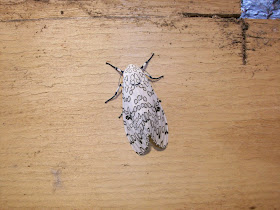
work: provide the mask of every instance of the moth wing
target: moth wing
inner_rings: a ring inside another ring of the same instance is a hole
[[[133,104],[133,108],[132,113],[136,112],[138,114],[138,118],[133,118],[141,122],[141,130],[143,130],[141,134],[145,135],[142,137],[150,136],[155,144],[161,148],[165,148],[168,143],[168,126],[166,117],[163,109],[161,105],[160,101],[154,91],[150,83],[146,77],[143,78],[143,83],[135,88],[132,96],[135,101]],[[146,139],[148,145],[150,139]],[[139,98],[141,100],[135,100]],[[143,129],[144,125],[144,131]],[[134,103],[137,102],[139,103]]]
[[[140,83],[136,81],[135,77],[130,77],[130,81],[126,76],[124,77],[123,100],[123,118],[125,130],[128,139],[132,147],[137,154],[142,155],[145,153],[148,148],[149,142],[149,135],[158,147],[165,148],[168,143],[168,126],[165,114],[160,103],[149,81],[143,74],[139,73],[140,78],[142,78],[142,82]]]
[[[166,148],[166,147],[168,144],[168,126],[166,117],[163,109],[161,105],[160,101],[157,97],[155,93],[152,90],[152,94],[153,93],[151,97],[152,107],[149,111],[149,116],[151,127],[150,131],[151,130],[150,134],[153,141],[156,145],[162,148]]]
[[[125,90],[123,96],[123,118],[125,130],[126,134],[131,146],[136,153],[140,155],[142,155],[147,151],[149,144],[149,134],[146,129],[146,124],[143,120],[143,118],[145,110],[140,107],[139,102],[135,103],[137,100],[137,96],[143,94],[142,91],[140,93],[138,89],[134,89],[133,94],[127,94]]]

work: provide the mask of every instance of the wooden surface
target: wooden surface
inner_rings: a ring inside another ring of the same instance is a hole
[[[64,19],[76,17],[82,18],[94,17],[92,18],[101,17],[111,17],[118,18],[122,17],[145,18],[149,17],[168,18],[171,16],[177,15],[180,13],[220,14],[240,14],[240,0],[192,0],[144,0],[140,1],[126,0],[98,0],[94,1],[84,0],[73,1],[69,0],[10,0],[6,1],[0,0],[0,11],[1,15],[0,20],[11,21],[41,20],[42,19]]]
[[[279,67],[280,29],[279,20],[248,20],[244,22],[233,19],[213,17],[186,17],[181,13],[230,14],[239,13],[239,1],[145,1],[141,4],[130,1],[76,1],[37,1],[0,1],[0,204],[2,208],[59,208],[173,209],[280,209],[280,152],[280,105],[280,80]],[[164,79],[152,84],[161,101],[169,123],[169,145],[165,151],[157,151],[153,146],[147,155],[139,156],[134,153],[126,139],[122,121],[118,117],[121,112],[121,97],[107,104],[103,103],[114,94],[119,78],[117,73],[104,62],[110,62],[123,69],[130,63],[141,65],[154,51],[155,55],[147,70],[154,76],[165,75]]]

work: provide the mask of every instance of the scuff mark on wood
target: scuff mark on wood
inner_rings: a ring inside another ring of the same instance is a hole
[[[62,186],[61,175],[61,171],[62,173],[61,169],[57,169],[56,171],[56,169],[52,169],[51,172],[54,176],[54,180],[55,179],[53,183],[53,192],[54,192],[58,189],[56,188],[61,188]]]

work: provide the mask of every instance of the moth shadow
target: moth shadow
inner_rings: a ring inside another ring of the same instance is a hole
[[[154,142],[150,136],[149,139],[149,145],[147,150],[146,151],[143,155],[146,155],[150,153],[151,151],[152,146],[153,148],[154,149],[157,151],[163,151],[167,148],[165,147],[166,148],[161,148],[157,146]]]

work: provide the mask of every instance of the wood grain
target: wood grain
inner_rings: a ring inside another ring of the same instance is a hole
[[[29,19],[17,20],[16,14],[4,18],[0,24],[0,206],[4,208],[64,208],[169,209],[280,209],[279,195],[280,150],[279,135],[280,125],[279,92],[280,88],[279,61],[279,20],[246,20],[249,26],[245,39],[247,58],[247,66],[242,63],[243,43],[242,23],[234,19],[210,18],[186,18],[179,14],[173,14],[173,7],[165,6],[160,16],[149,16],[111,17],[110,12],[100,17],[86,16],[82,19],[78,11],[75,18],[51,18],[48,9],[38,16],[34,10]],[[165,75],[164,79],[153,84],[154,90],[160,98],[167,117],[170,131],[169,144],[165,151],[157,151],[153,146],[147,155],[139,156],[134,153],[126,139],[122,121],[118,117],[121,112],[121,97],[107,104],[103,103],[113,95],[118,83],[118,74],[104,63],[109,62],[123,69],[130,63],[141,65],[153,51],[156,55],[149,64],[149,73],[154,76]],[[37,7],[40,3],[54,9],[59,3],[41,1],[32,3]],[[24,10],[22,4],[33,4],[28,1],[15,5],[16,10]],[[152,1],[150,6],[145,3],[143,7],[155,8]],[[0,3],[2,7],[11,8],[6,4]]]
[[[189,0],[144,0],[140,1],[126,0],[98,0],[94,1],[82,0],[77,0],[73,1],[69,0],[12,0],[6,1],[0,0],[0,21],[19,21],[49,19],[66,19],[76,17],[141,17],[160,17],[162,18],[184,13],[217,14],[241,14],[240,5],[240,0],[195,0],[197,1]]]

